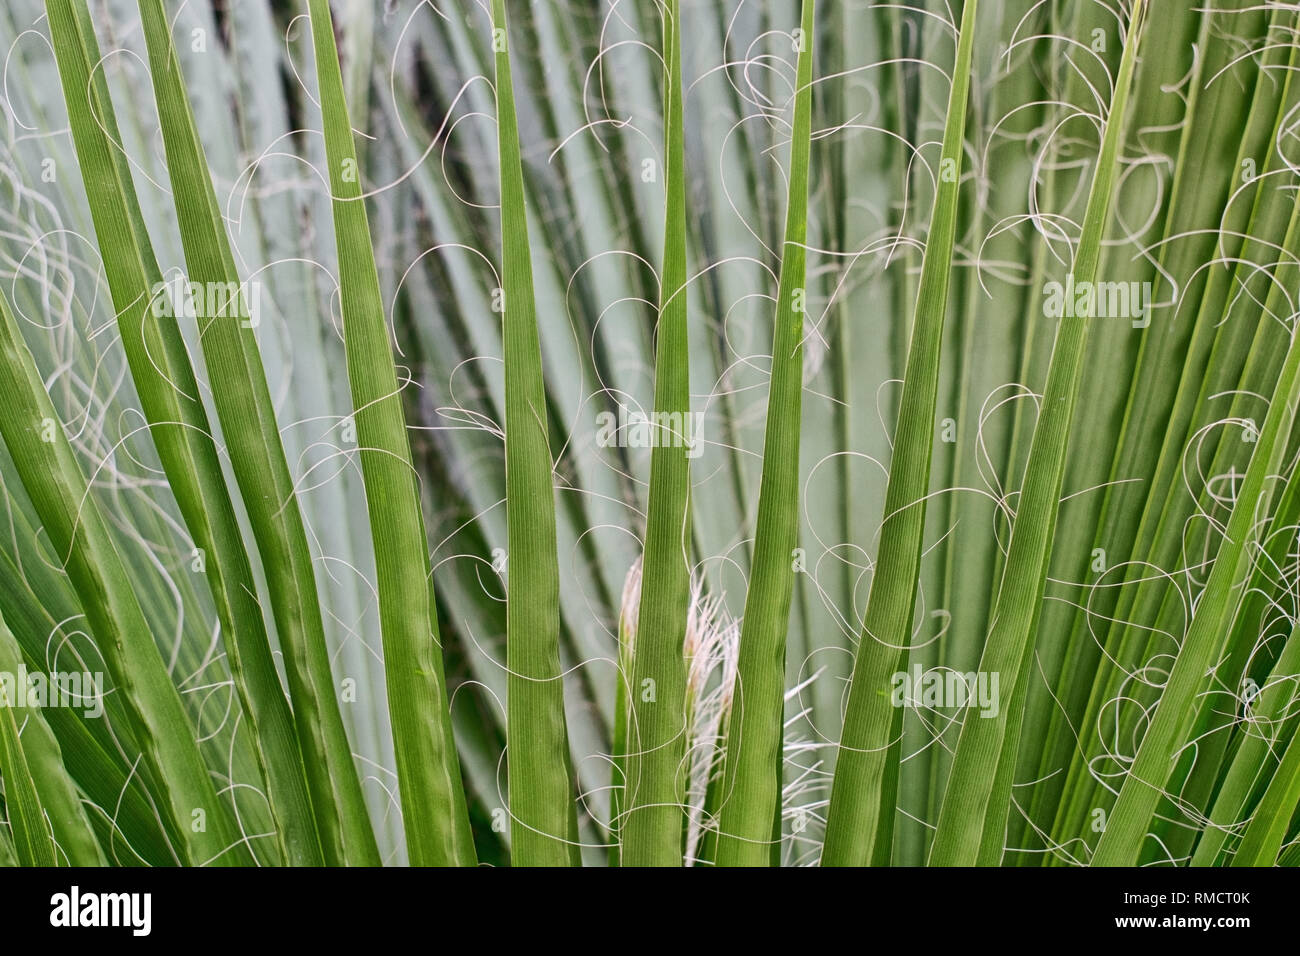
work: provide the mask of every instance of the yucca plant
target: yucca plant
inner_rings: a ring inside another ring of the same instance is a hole
[[[1173,0],[749,0],[389,2],[14,0],[2,10],[4,139],[0,162],[0,465],[7,532],[0,536],[0,862],[11,865],[1270,865],[1300,861],[1300,482],[1300,345],[1296,345],[1300,239],[1300,4]]]

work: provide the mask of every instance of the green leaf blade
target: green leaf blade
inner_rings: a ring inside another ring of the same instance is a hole
[[[772,860],[773,822],[781,813],[786,635],[795,580],[793,551],[798,546],[800,450],[804,338],[809,169],[812,134],[812,102],[815,1],[804,0],[802,7],[784,238],[775,314],[772,364],[752,569],[742,625],[738,669],[739,688],[727,738],[716,862],[718,866],[763,866]]]
[[[8,412],[0,418],[0,432],[55,551],[64,557],[67,573],[82,599],[89,626],[126,706],[129,719],[159,793],[155,794],[175,833],[182,834],[186,844],[176,850],[191,865],[246,865],[252,861],[246,845],[237,839],[225,805],[217,795],[177,692],[170,678],[104,519],[81,471],[7,301],[0,296],[0,395]]]
[[[970,711],[964,720],[929,859],[930,865],[971,865],[998,861],[1009,807],[1011,782],[1010,765],[1014,764],[1036,622],[1043,597],[1056,524],[1071,422],[1081,380],[1089,318],[1066,315],[1057,330],[1042,407],[1034,431],[1002,579],[980,668],[981,673],[998,674],[1002,699],[996,718]],[[1138,0],[1131,17],[1079,239],[1071,270],[1076,282],[1094,282],[1101,251],[1101,242],[1110,214],[1126,108],[1144,20],[1145,0]]]
[[[310,0],[311,25],[321,100],[338,257],[347,365],[375,556],[387,687],[408,852],[413,865],[472,865],[476,862],[451,724],[425,527],[382,300],[328,1]]]
[[[891,702],[891,677],[906,666],[905,646],[911,634],[923,542],[941,349],[955,234],[977,2],[968,0],[963,9],[943,137],[939,181],[922,265],[879,540],[878,554],[853,672],[828,813],[823,865],[888,864],[891,855],[902,711]]]
[[[117,124],[103,72],[90,70],[101,59],[84,0],[74,4],[52,0],[50,23],[82,175],[91,185],[91,211],[118,320],[118,328],[146,418],[171,488],[205,564],[205,578],[218,610],[232,675],[252,731],[283,858],[309,865],[321,860],[290,709],[276,672],[249,562],[188,354],[175,319],[158,307],[165,302],[161,274],[142,221],[129,167],[117,144]]]
[[[689,598],[691,526],[689,458],[677,425],[663,425],[661,415],[669,422],[684,423],[690,414],[685,165],[681,65],[681,14],[679,0],[670,0],[664,9],[665,65],[665,186],[667,195],[664,248],[660,272],[655,362],[654,414],[657,437],[652,453],[642,570],[642,589],[631,655],[632,667],[628,692],[631,703],[624,776],[621,864],[681,866],[684,787],[686,665],[683,656]]]
[[[535,307],[526,202],[511,70],[505,1],[493,0],[492,17],[496,33],[495,51],[504,305],[503,328],[505,371],[505,444],[509,570],[507,594],[507,621],[509,802],[512,825],[512,863],[523,866],[576,864],[578,843],[560,658],[559,570],[547,403]]]

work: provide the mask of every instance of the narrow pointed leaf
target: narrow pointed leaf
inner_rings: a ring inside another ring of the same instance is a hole
[[[805,324],[806,247],[809,165],[811,138],[815,1],[803,0],[788,183],[786,221],[775,316],[772,363],[753,563],[742,624],[738,677],[740,688],[727,739],[716,865],[766,865],[772,858],[773,819],[781,810],[786,639],[795,574],[792,556],[798,543],[800,442]]]
[[[564,865],[578,862],[576,820],[564,707],[559,638],[559,576],[547,404],[535,308],[524,185],[512,82],[505,1],[493,0],[493,24],[502,39],[495,44],[498,144],[500,168],[504,310],[505,402],[505,449],[507,485],[508,565],[507,616],[509,802],[512,822],[512,861],[517,865]]]
[[[1292,327],[1290,345],[1276,391],[1261,428],[1208,579],[1162,693],[1092,858],[1093,865],[1114,866],[1135,865],[1143,849],[1146,835],[1194,712],[1195,701],[1214,663],[1224,634],[1229,632],[1241,599],[1241,581],[1249,574],[1250,546],[1256,524],[1271,498],[1270,487],[1279,468],[1300,400],[1300,337]]]
[[[169,483],[195,543],[204,556],[205,579],[216,604],[233,679],[253,734],[283,859],[307,865],[321,862],[320,851],[291,713],[274,664],[249,561],[190,361],[149,239],[142,223],[129,165],[119,147],[117,121],[102,70],[90,71],[101,59],[85,0],[50,0],[50,24],[83,180],[88,184],[90,205],[123,345],[142,406]]]
[[[1011,784],[1035,625],[1043,598],[1066,461],[1069,428],[1082,376],[1089,317],[1068,315],[1060,320],[1039,417],[1033,433],[1024,481],[1017,505],[1008,552],[979,672],[998,675],[1001,701],[995,718],[968,709],[962,728],[929,859],[931,865],[969,865],[990,861],[988,854],[999,855],[1009,805]],[[1076,282],[1094,282],[1118,171],[1116,162],[1125,126],[1126,107],[1144,19],[1145,0],[1138,0],[1130,21],[1071,272]]]
[[[642,571],[642,587],[633,647],[629,698],[632,703],[626,736],[621,859],[622,865],[681,865],[683,827],[686,669],[683,650],[689,601],[691,535],[690,470],[684,425],[690,413],[688,341],[686,196],[681,65],[681,13],[679,0],[671,0],[663,7],[665,64],[665,239],[660,274],[655,364],[654,419],[657,436],[652,453]]]
[[[376,566],[385,671],[407,848],[412,865],[474,865],[475,857],[449,712],[426,532],[372,246],[356,151],[344,95],[333,24],[327,0],[310,0],[310,15],[331,188],[347,363]]]
[[[91,493],[7,302],[0,296],[0,400],[7,412],[0,418],[0,432],[52,545],[63,559],[68,574],[81,599],[96,644],[127,707],[132,730],[141,745],[160,811],[169,815],[173,832],[182,834],[186,845],[175,850],[190,865],[251,863],[247,845],[238,841],[225,804],[218,796],[197,747],[196,738],[112,540],[110,529]],[[205,826],[192,825],[201,818]]]
[[[963,7],[942,143],[935,196],[916,301],[875,566],[854,667],[828,812],[823,865],[888,864],[891,855],[902,711],[891,704],[891,676],[906,667],[922,551],[942,341],[957,220],[963,148],[978,0],[969,0]]]

